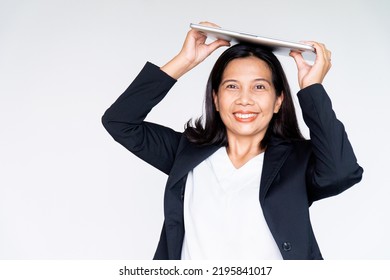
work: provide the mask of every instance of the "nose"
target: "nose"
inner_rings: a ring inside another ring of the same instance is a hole
[[[243,89],[240,93],[237,99],[236,100],[236,104],[238,105],[242,105],[244,106],[249,105],[253,105],[254,103],[253,98],[252,100],[252,95],[249,89]]]

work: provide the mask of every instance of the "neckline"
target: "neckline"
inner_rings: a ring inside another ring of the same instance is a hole
[[[255,164],[263,160],[264,154],[265,153],[264,151],[246,161],[244,164],[237,168],[234,164],[230,157],[229,158],[228,152],[226,147],[223,147],[224,151],[224,154],[227,160],[230,164],[233,169],[237,171],[241,170],[242,169],[246,169],[248,165],[250,166]]]
[[[210,156],[210,159],[214,169],[216,169],[222,171],[223,169],[223,173],[236,172],[241,172],[249,168],[249,169],[255,167],[255,168],[262,164],[262,163],[264,156],[264,152],[261,153],[253,157],[246,162],[241,167],[237,168],[235,167],[228,154],[227,151],[226,147],[220,147],[215,153]]]
[[[228,155],[225,146],[219,149],[207,160],[208,164],[213,171],[220,186],[223,186],[224,191],[235,190],[233,191],[238,191],[246,186],[249,181],[260,176],[263,164],[264,152],[263,152],[247,161],[244,165],[237,169],[233,164],[230,159]],[[261,180],[259,178],[254,180]],[[234,186],[232,187],[226,187],[228,186]]]

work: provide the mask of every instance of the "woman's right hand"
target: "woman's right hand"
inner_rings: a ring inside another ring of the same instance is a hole
[[[203,61],[206,58],[214,51],[220,47],[225,46],[230,46],[229,42],[224,40],[218,39],[208,44],[205,43],[207,38],[202,32],[191,29],[187,34],[187,35],[181,50],[178,55],[161,68],[161,70],[165,72],[172,77],[176,79],[180,78],[180,77]],[[208,22],[200,22],[200,24],[215,27],[219,27],[216,24]]]
[[[331,67],[331,53],[324,44],[312,41],[306,41],[302,43],[311,44],[315,49],[316,53],[316,57],[315,61],[313,65],[308,64],[304,59],[301,53],[296,51],[291,51],[290,54],[294,59],[296,63],[298,71],[298,80],[300,88],[302,89],[316,83],[322,83],[326,75]]]

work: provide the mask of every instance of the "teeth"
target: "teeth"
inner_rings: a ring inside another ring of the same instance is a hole
[[[242,119],[246,119],[251,118],[256,116],[258,114],[251,113],[253,114],[247,114],[235,113],[235,116]]]

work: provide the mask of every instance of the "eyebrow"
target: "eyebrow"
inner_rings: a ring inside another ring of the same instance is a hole
[[[268,80],[264,78],[257,78],[252,81],[254,82],[259,81],[263,81],[269,83],[267,84],[272,85],[272,83]],[[232,79],[226,79],[228,80],[224,80],[220,85],[222,85],[229,82],[239,82],[238,80]]]

